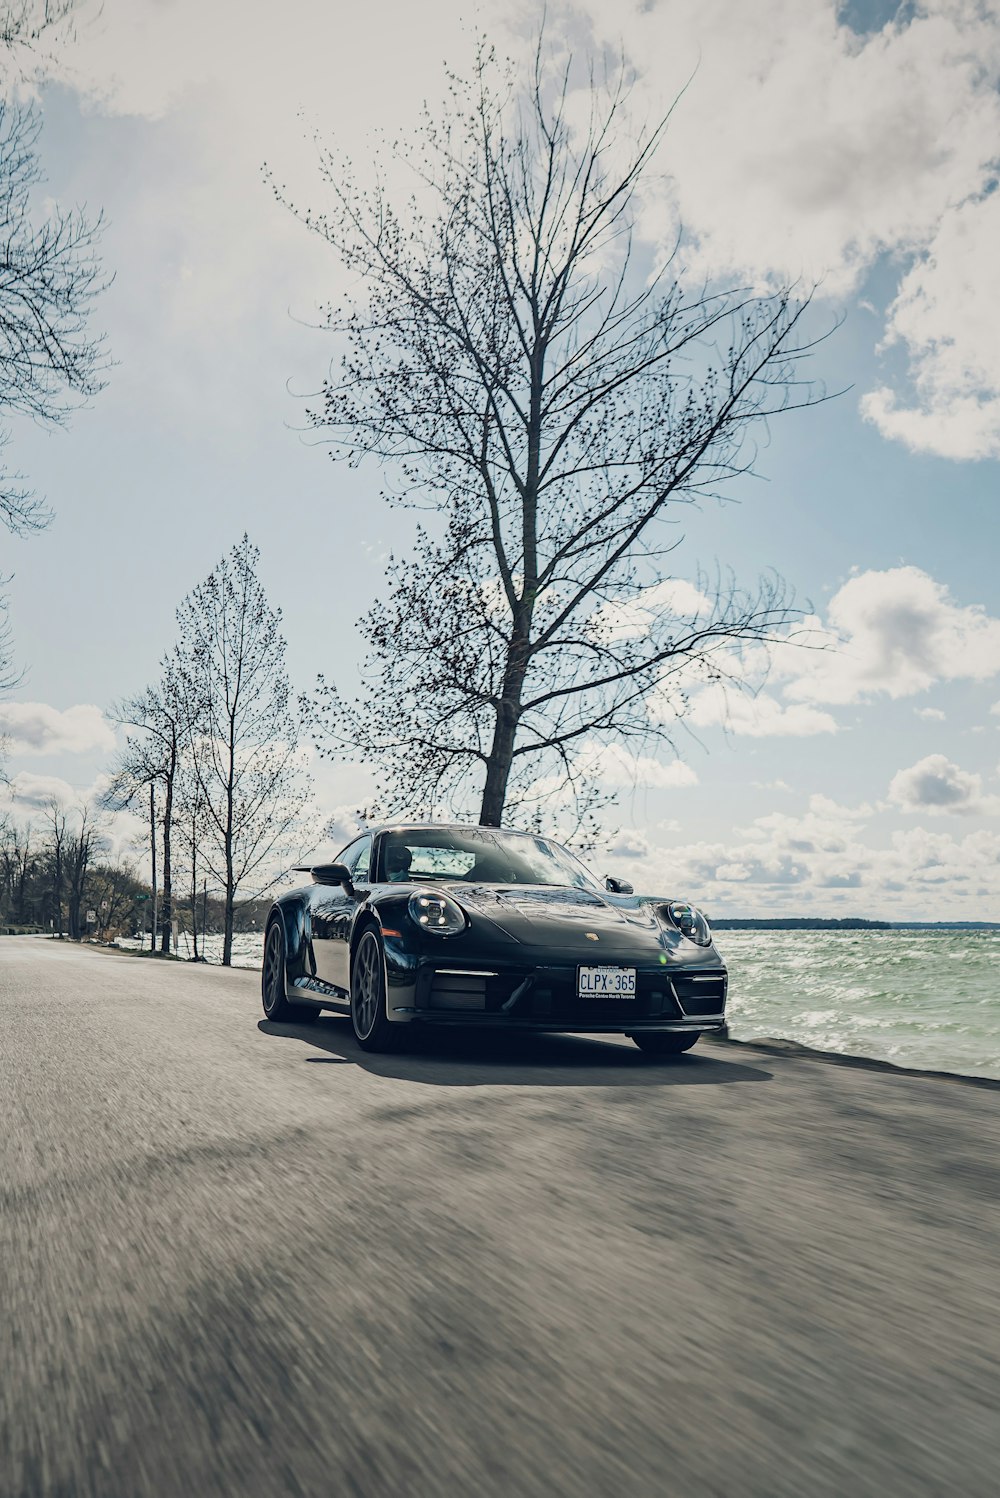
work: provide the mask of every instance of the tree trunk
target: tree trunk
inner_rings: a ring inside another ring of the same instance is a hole
[[[192,817],[191,856],[191,876],[190,899],[193,952],[193,961],[199,961],[198,940],[197,897],[197,847],[196,822]]]
[[[232,946],[234,917],[234,889],[230,881],[226,887],[225,899],[224,922],[224,939],[222,963],[227,966],[231,965]]]
[[[479,820],[481,826],[500,827],[512,762],[518,716],[517,706],[504,700],[498,712],[493,742],[488,761]]]
[[[163,826],[163,839],[164,843],[163,856],[163,903],[161,917],[162,934],[161,941],[161,952],[169,955],[172,923],[171,828],[174,781],[174,768],[171,764],[165,782],[165,802]]]
[[[231,966],[233,923],[233,907],[235,888],[233,873],[234,786],[236,776],[235,753],[235,720],[231,714],[229,722],[229,753],[227,766],[228,780],[226,789],[227,799],[227,813],[224,848],[226,880],[224,918],[224,937],[222,965]]]
[[[157,916],[158,905],[157,896],[156,839],[155,804],[155,794],[154,783],[150,781],[150,825],[151,847],[151,896],[152,900],[151,915],[150,950],[155,954],[158,921]]]
[[[62,867],[61,844],[57,842],[55,854],[55,865],[54,898],[57,934],[61,940],[63,936],[62,891],[63,878]]]
[[[479,820],[480,825],[500,827],[512,764],[528,657],[528,634],[530,619],[515,620],[515,632],[509,647],[501,700],[498,708],[493,740],[488,760]]]

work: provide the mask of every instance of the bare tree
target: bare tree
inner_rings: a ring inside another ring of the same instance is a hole
[[[131,919],[137,903],[136,896],[143,891],[134,863],[124,856],[117,856],[114,861],[106,860],[93,866],[88,875],[86,898],[93,904],[98,916],[97,927],[102,936],[118,930],[124,925],[131,926]]]
[[[155,950],[158,936],[162,953],[169,953],[173,911],[172,835],[174,820],[174,797],[186,728],[187,696],[182,694],[171,663],[165,661],[160,683],[111,707],[111,719],[132,730],[117,758],[110,782],[101,801],[112,810],[131,809],[146,792],[151,795],[150,846],[154,910],[150,947]],[[163,869],[163,902],[159,907],[156,873],[157,827],[162,831]],[[163,787],[162,818],[156,816],[155,786]]]
[[[67,818],[62,804],[53,797],[46,810],[49,835],[47,851],[52,879],[52,909],[56,933],[61,940],[63,933],[63,913],[62,906],[64,871],[64,863],[67,835]]]
[[[42,179],[38,155],[40,119],[36,110],[11,98],[6,79],[0,73],[0,412],[25,414],[47,425],[63,425],[73,405],[100,390],[105,362],[103,342],[88,331],[93,301],[105,284],[96,252],[102,217],[90,218],[85,212],[49,206],[44,216],[34,211],[34,200]],[[30,50],[43,34],[66,19],[74,6],[66,0],[34,5],[26,2],[0,5],[0,69],[18,70],[16,51]],[[16,533],[41,529],[50,515],[18,474],[0,470],[0,517]],[[6,445],[9,434],[0,432],[0,447]]]
[[[86,920],[83,912],[86,882],[96,855],[105,850],[106,842],[99,821],[92,808],[84,804],[77,809],[78,824],[67,840],[66,849],[67,897],[67,924],[69,937],[78,942],[86,932]]]
[[[204,938],[203,920],[199,920],[199,878],[204,882],[204,869],[200,851],[208,835],[205,800],[190,756],[186,755],[182,761],[175,791],[175,824],[177,829],[181,864],[187,887],[187,901],[190,923],[193,961],[204,960],[204,942],[199,952],[199,930]],[[203,890],[200,903],[205,906],[207,891]]]
[[[389,502],[423,506],[439,516],[420,528],[413,554],[391,561],[387,592],[360,623],[369,648],[360,698],[349,703],[321,679],[316,714],[327,752],[376,762],[389,810],[459,805],[478,794],[480,822],[495,826],[506,811],[529,821],[547,784],[570,784],[589,805],[595,744],[667,740],[685,709],[684,683],[721,674],[734,644],[768,639],[794,615],[782,584],[773,577],[744,592],[725,576],[692,608],[693,587],[666,589],[681,507],[715,495],[755,461],[753,432],[769,418],[822,397],[798,379],[804,306],[787,288],[771,296],[689,282],[678,267],[676,243],[655,261],[639,246],[634,220],[667,124],[637,130],[629,118],[625,70],[605,86],[586,79],[583,121],[570,70],[551,78],[540,41],[534,74],[524,89],[482,44],[470,80],[452,77],[450,105],[391,151],[411,164],[418,190],[400,211],[392,204],[381,175],[362,188],[332,153],[320,153],[330,203],[325,212],[294,211],[337,252],[356,289],[327,319],[347,350],[309,418],[338,459],[378,458],[393,474]]]
[[[199,857],[224,895],[223,965],[231,963],[234,899],[243,886],[285,859],[295,841],[311,788],[300,764],[296,726],[285,663],[285,642],[280,631],[280,611],[271,609],[256,574],[259,553],[246,536],[190,594],[178,610],[180,641],[171,670],[187,705],[187,744],[199,798],[199,813],[206,831]]]
[[[34,827],[30,821],[22,825],[12,820],[6,820],[0,832],[0,871],[8,907],[8,919],[15,925],[29,924],[29,904],[34,904],[32,897],[32,884],[39,860],[38,848],[34,840]]]
[[[96,252],[103,219],[81,209],[67,210],[38,202],[42,177],[38,153],[40,118],[34,106],[18,102],[16,89],[38,69],[41,47],[65,29],[75,7],[75,0],[0,0],[0,417],[21,414],[50,427],[64,425],[73,407],[102,389],[106,361],[102,338],[93,336],[88,326],[93,303],[105,284]],[[0,522],[17,535],[41,530],[50,522],[50,511],[17,471],[3,461],[11,433],[0,426]],[[0,691],[15,684],[19,678],[11,669],[6,625],[0,626]]]

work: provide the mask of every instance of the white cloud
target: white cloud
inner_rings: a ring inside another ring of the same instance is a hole
[[[605,850],[612,858],[644,859],[650,857],[653,851],[653,846],[643,832],[634,829],[620,829],[606,846]]]
[[[1000,451],[1000,299],[980,294],[991,279],[1000,203],[991,189],[1000,125],[1000,7],[995,0],[922,0],[865,37],[843,24],[840,0],[762,0],[738,7],[730,0],[580,0],[551,10],[548,34],[555,44],[578,36],[580,14],[615,52],[622,44],[640,72],[633,108],[639,118],[657,114],[680,94],[642,220],[651,243],[669,244],[678,215],[690,235],[684,251],[694,270],[753,279],[797,278],[841,299],[881,256],[900,276],[885,332],[911,360],[914,393],[882,386],[865,397],[864,412],[891,438],[959,458]],[[76,45],[63,51],[64,80],[105,111],[176,125],[178,131],[145,190],[137,190],[135,223],[124,228],[136,252],[156,243],[154,302],[173,325],[186,355],[217,371],[219,336],[265,302],[275,284],[308,317],[314,285],[326,296],[336,275],[332,259],[270,201],[257,180],[266,157],[300,200],[316,201],[316,160],[303,138],[312,125],[363,164],[368,129],[411,130],[424,97],[434,104],[444,91],[442,61],[464,68],[476,26],[514,52],[538,11],[504,0],[427,0],[419,6],[343,7],[312,0],[289,0],[278,27],[269,8],[239,0],[93,0]],[[198,224],[226,221],[226,253],[208,252]],[[136,286],[137,337],[148,333],[148,287]],[[365,65],[340,69],[335,90],[329,86],[330,57],[362,59]],[[383,45],[388,13],[394,46]]]
[[[994,191],[957,206],[944,216],[927,251],[903,279],[888,315],[886,343],[905,346],[914,376],[914,400],[905,405],[891,388],[881,387],[862,398],[862,413],[886,435],[897,438],[916,451],[931,451],[946,457],[980,459],[1000,456],[1000,339],[993,298],[986,290],[994,284],[1000,235],[1000,194]]]
[[[653,624],[662,617],[678,618],[690,622],[711,614],[713,607],[712,600],[700,589],[685,579],[667,578],[638,590],[634,597],[626,602],[611,602],[600,605],[590,617],[589,626],[595,634],[610,640],[639,637],[647,633]]]
[[[918,826],[890,833],[878,827],[878,809],[867,806],[844,807],[823,796],[813,796],[806,812],[798,817],[775,813],[758,818],[727,841],[652,846],[647,854],[618,854],[615,871],[645,893],[686,896],[716,915],[859,915],[893,920],[988,917],[1000,898],[1000,833],[979,829],[959,838]]]
[[[692,236],[695,263],[711,272],[820,281],[825,295],[846,295],[877,258],[891,252],[903,275],[885,330],[910,356],[916,398],[909,402],[888,386],[869,393],[862,408],[886,435],[950,457],[977,457],[1000,451],[1000,302],[982,292],[992,281],[1000,215],[1000,199],[991,193],[1000,127],[1000,9],[994,0],[923,0],[864,37],[843,24],[838,0],[764,0],[738,7],[729,0],[634,0],[628,5],[586,0],[598,31],[613,46],[622,37],[651,94],[667,101],[688,85],[670,125],[664,158],[680,217]],[[669,242],[673,205],[649,203],[649,220]]]
[[[785,686],[785,694],[794,700],[817,703],[848,704],[880,693],[895,699],[925,690],[938,681],[961,679],[984,680],[1000,672],[1000,620],[987,615],[980,605],[962,606],[953,600],[946,586],[914,566],[903,566],[883,571],[869,570],[850,579],[831,599],[827,610],[829,648],[810,655],[808,671],[801,668],[802,654],[786,646],[776,668],[795,677]]]
[[[965,771],[941,754],[932,754],[896,774],[891,781],[888,792],[890,801],[904,811],[937,815],[955,813],[966,815],[1000,810],[1000,797],[983,797],[981,775]]]
[[[63,753],[110,752],[114,750],[116,742],[114,733],[100,709],[94,705],[82,704],[60,710],[43,703],[23,702],[0,703],[0,736],[7,738],[10,753],[39,755]]]
[[[826,619],[814,616],[768,646],[753,645],[716,660],[730,680],[704,682],[704,670],[693,668],[686,682],[682,716],[696,728],[722,727],[734,734],[759,738],[777,736],[803,737],[836,732],[839,725],[827,706],[846,706],[882,696],[896,699],[922,692],[938,683],[953,680],[985,680],[1000,673],[1000,622],[981,606],[956,603],[946,586],[915,566],[902,566],[884,570],[868,570],[851,577],[828,601]],[[647,701],[653,721],[670,720],[681,707],[675,691],[655,690]],[[913,709],[927,721],[946,722],[945,712],[931,706]]]
[[[788,736],[802,737],[837,732],[837,723],[829,713],[804,704],[783,705],[774,697],[761,691],[754,695],[716,683],[693,695],[686,720],[698,727],[721,726],[734,734],[756,737]]]
[[[584,742],[576,759],[576,770],[606,786],[668,789],[689,787],[698,784],[698,775],[692,767],[678,759],[665,762],[651,756],[630,754],[623,746],[616,744],[604,745],[594,742]]]
[[[335,808],[323,828],[324,839],[330,842],[336,849],[341,850],[364,830],[366,823],[360,816],[360,808],[348,805]]]
[[[60,777],[39,775],[24,771],[13,776],[4,790],[4,796],[15,808],[35,810],[46,808],[54,801],[61,806],[75,804],[79,799],[79,793],[66,781]]]

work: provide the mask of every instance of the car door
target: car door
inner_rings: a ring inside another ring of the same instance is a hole
[[[337,859],[350,870],[353,888],[349,891],[343,885],[317,886],[312,893],[311,921],[313,953],[318,977],[323,981],[344,990],[350,990],[349,958],[350,933],[358,903],[367,895],[373,839],[371,835],[366,835],[353,842]]]

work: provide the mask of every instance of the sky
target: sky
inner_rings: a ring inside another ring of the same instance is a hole
[[[814,914],[906,919],[1000,919],[1000,294],[1000,0],[930,0],[923,4],[820,0],[587,0],[547,8],[555,42],[621,50],[638,73],[632,109],[651,118],[677,100],[638,229],[652,247],[684,224],[690,273],[766,286],[791,278],[816,287],[815,326],[831,328],[812,370],[838,398],[774,423],[753,476],[734,486],[727,501],[686,513],[674,579],[729,565],[747,582],[772,567],[795,589],[825,650],[746,662],[752,696],[722,701],[710,687],[696,693],[673,750],[599,757],[616,802],[607,842],[590,861],[646,890],[693,898],[716,916]],[[106,389],[61,432],[13,422],[13,457],[56,512],[50,529],[30,539],[1,536],[15,658],[25,678],[0,706],[8,747],[6,809],[30,817],[54,793],[72,804],[92,793],[116,750],[110,704],[150,683],[175,636],[175,607],[246,529],[262,551],[261,581],[283,614],[293,684],[307,692],[319,672],[350,686],[364,647],[356,624],[382,585],[386,554],[410,523],[382,505],[378,469],[337,467],[304,428],[306,397],[320,384],[333,353],[316,309],[345,287],[333,254],[273,198],[263,167],[300,203],[322,205],[314,136],[350,156],[360,176],[379,132],[390,140],[445,96],[445,66],[466,67],[477,28],[519,58],[541,8],[514,0],[354,6],[335,1],[181,0],[109,0],[80,12],[76,38],[57,49],[38,87],[47,195],[106,213],[103,258],[114,279],[96,314],[113,360]],[[366,768],[315,759],[318,847],[330,816],[344,829],[373,786]],[[137,831],[125,821],[113,833],[121,846]]]

